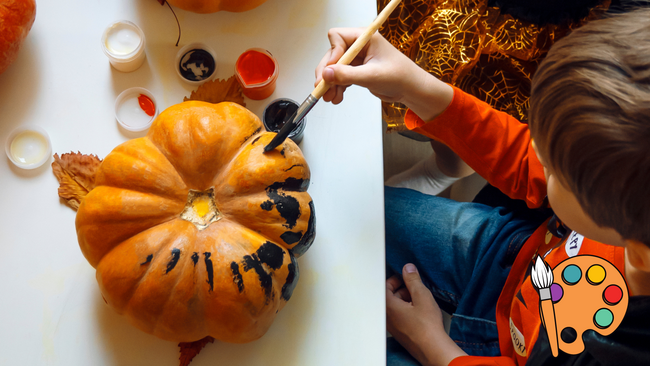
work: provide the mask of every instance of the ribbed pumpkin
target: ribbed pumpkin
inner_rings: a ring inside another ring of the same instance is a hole
[[[95,186],[81,203],[76,218],[76,226],[80,247],[85,257],[96,270],[96,275],[104,300],[138,328],[163,339],[179,342],[191,342],[210,336],[222,341],[240,343],[252,341],[262,336],[291,296],[299,275],[297,258],[312,245],[315,233],[315,218],[312,200],[306,191],[309,184],[310,171],[299,148],[290,139],[270,153],[263,153],[263,148],[275,134],[266,132],[258,118],[245,108],[233,103],[212,104],[203,102],[189,101],[168,108],[157,117],[146,136],[126,142],[115,148],[102,162],[95,177]]]
[[[237,12],[242,12],[254,9],[265,2],[267,0],[166,0],[172,5],[185,10],[197,13],[212,13],[220,11]]]

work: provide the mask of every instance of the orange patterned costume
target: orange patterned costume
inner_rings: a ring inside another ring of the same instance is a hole
[[[541,27],[501,13],[498,7],[488,7],[488,0],[403,0],[380,30],[381,34],[397,48],[424,69],[443,81],[454,85],[486,102],[494,108],[508,113],[521,121],[527,121],[531,80],[533,74],[541,60],[554,42],[573,28],[581,25],[588,20],[596,18],[609,7],[609,0],[593,9],[589,15],[580,21],[561,26],[549,24]],[[382,103],[383,117],[387,124],[389,132],[406,130],[404,123],[406,107],[400,103]],[[382,9],[390,0],[378,0],[378,9]]]

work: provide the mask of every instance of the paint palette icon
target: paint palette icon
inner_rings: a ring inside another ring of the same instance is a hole
[[[604,336],[611,334],[620,324],[627,310],[629,298],[628,290],[623,276],[614,265],[599,257],[588,255],[581,255],[564,260],[553,269],[554,282],[550,286],[551,299],[553,303],[555,318],[555,324],[545,324],[547,331],[554,325],[557,333],[557,347],[568,354],[579,354],[584,350],[583,333],[588,330],[592,330]],[[553,320],[542,318],[545,323],[549,323]]]

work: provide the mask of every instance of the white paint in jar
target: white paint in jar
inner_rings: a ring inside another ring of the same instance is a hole
[[[145,57],[145,36],[141,29],[131,22],[127,21],[117,21],[108,26],[104,32],[102,38],[102,48],[114,68],[120,71],[127,72],[133,71],[140,67],[144,61]]]
[[[6,153],[10,160],[17,166],[24,169],[33,169],[42,165],[49,159],[51,151],[51,143],[48,134],[41,128],[37,126],[28,126],[20,126],[9,134],[5,148]]]

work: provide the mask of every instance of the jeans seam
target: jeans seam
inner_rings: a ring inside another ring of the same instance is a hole
[[[430,286],[430,291],[435,291],[441,298],[444,297],[439,295],[441,294],[445,294],[449,299],[450,300],[444,299],[441,300],[445,301],[451,301],[452,303],[451,305],[457,306],[458,304],[457,296],[454,294],[450,292],[443,290],[440,289],[434,286]]]
[[[494,341],[482,343],[474,343],[456,340],[453,341],[457,344],[472,346],[478,346],[494,348],[498,348],[499,346],[498,341]]]
[[[472,317],[467,316],[460,314],[452,314],[452,317],[456,317],[458,318],[465,319],[473,321],[483,322],[487,323],[491,325],[495,325],[495,327],[497,323],[494,321],[489,320],[487,319]]]

